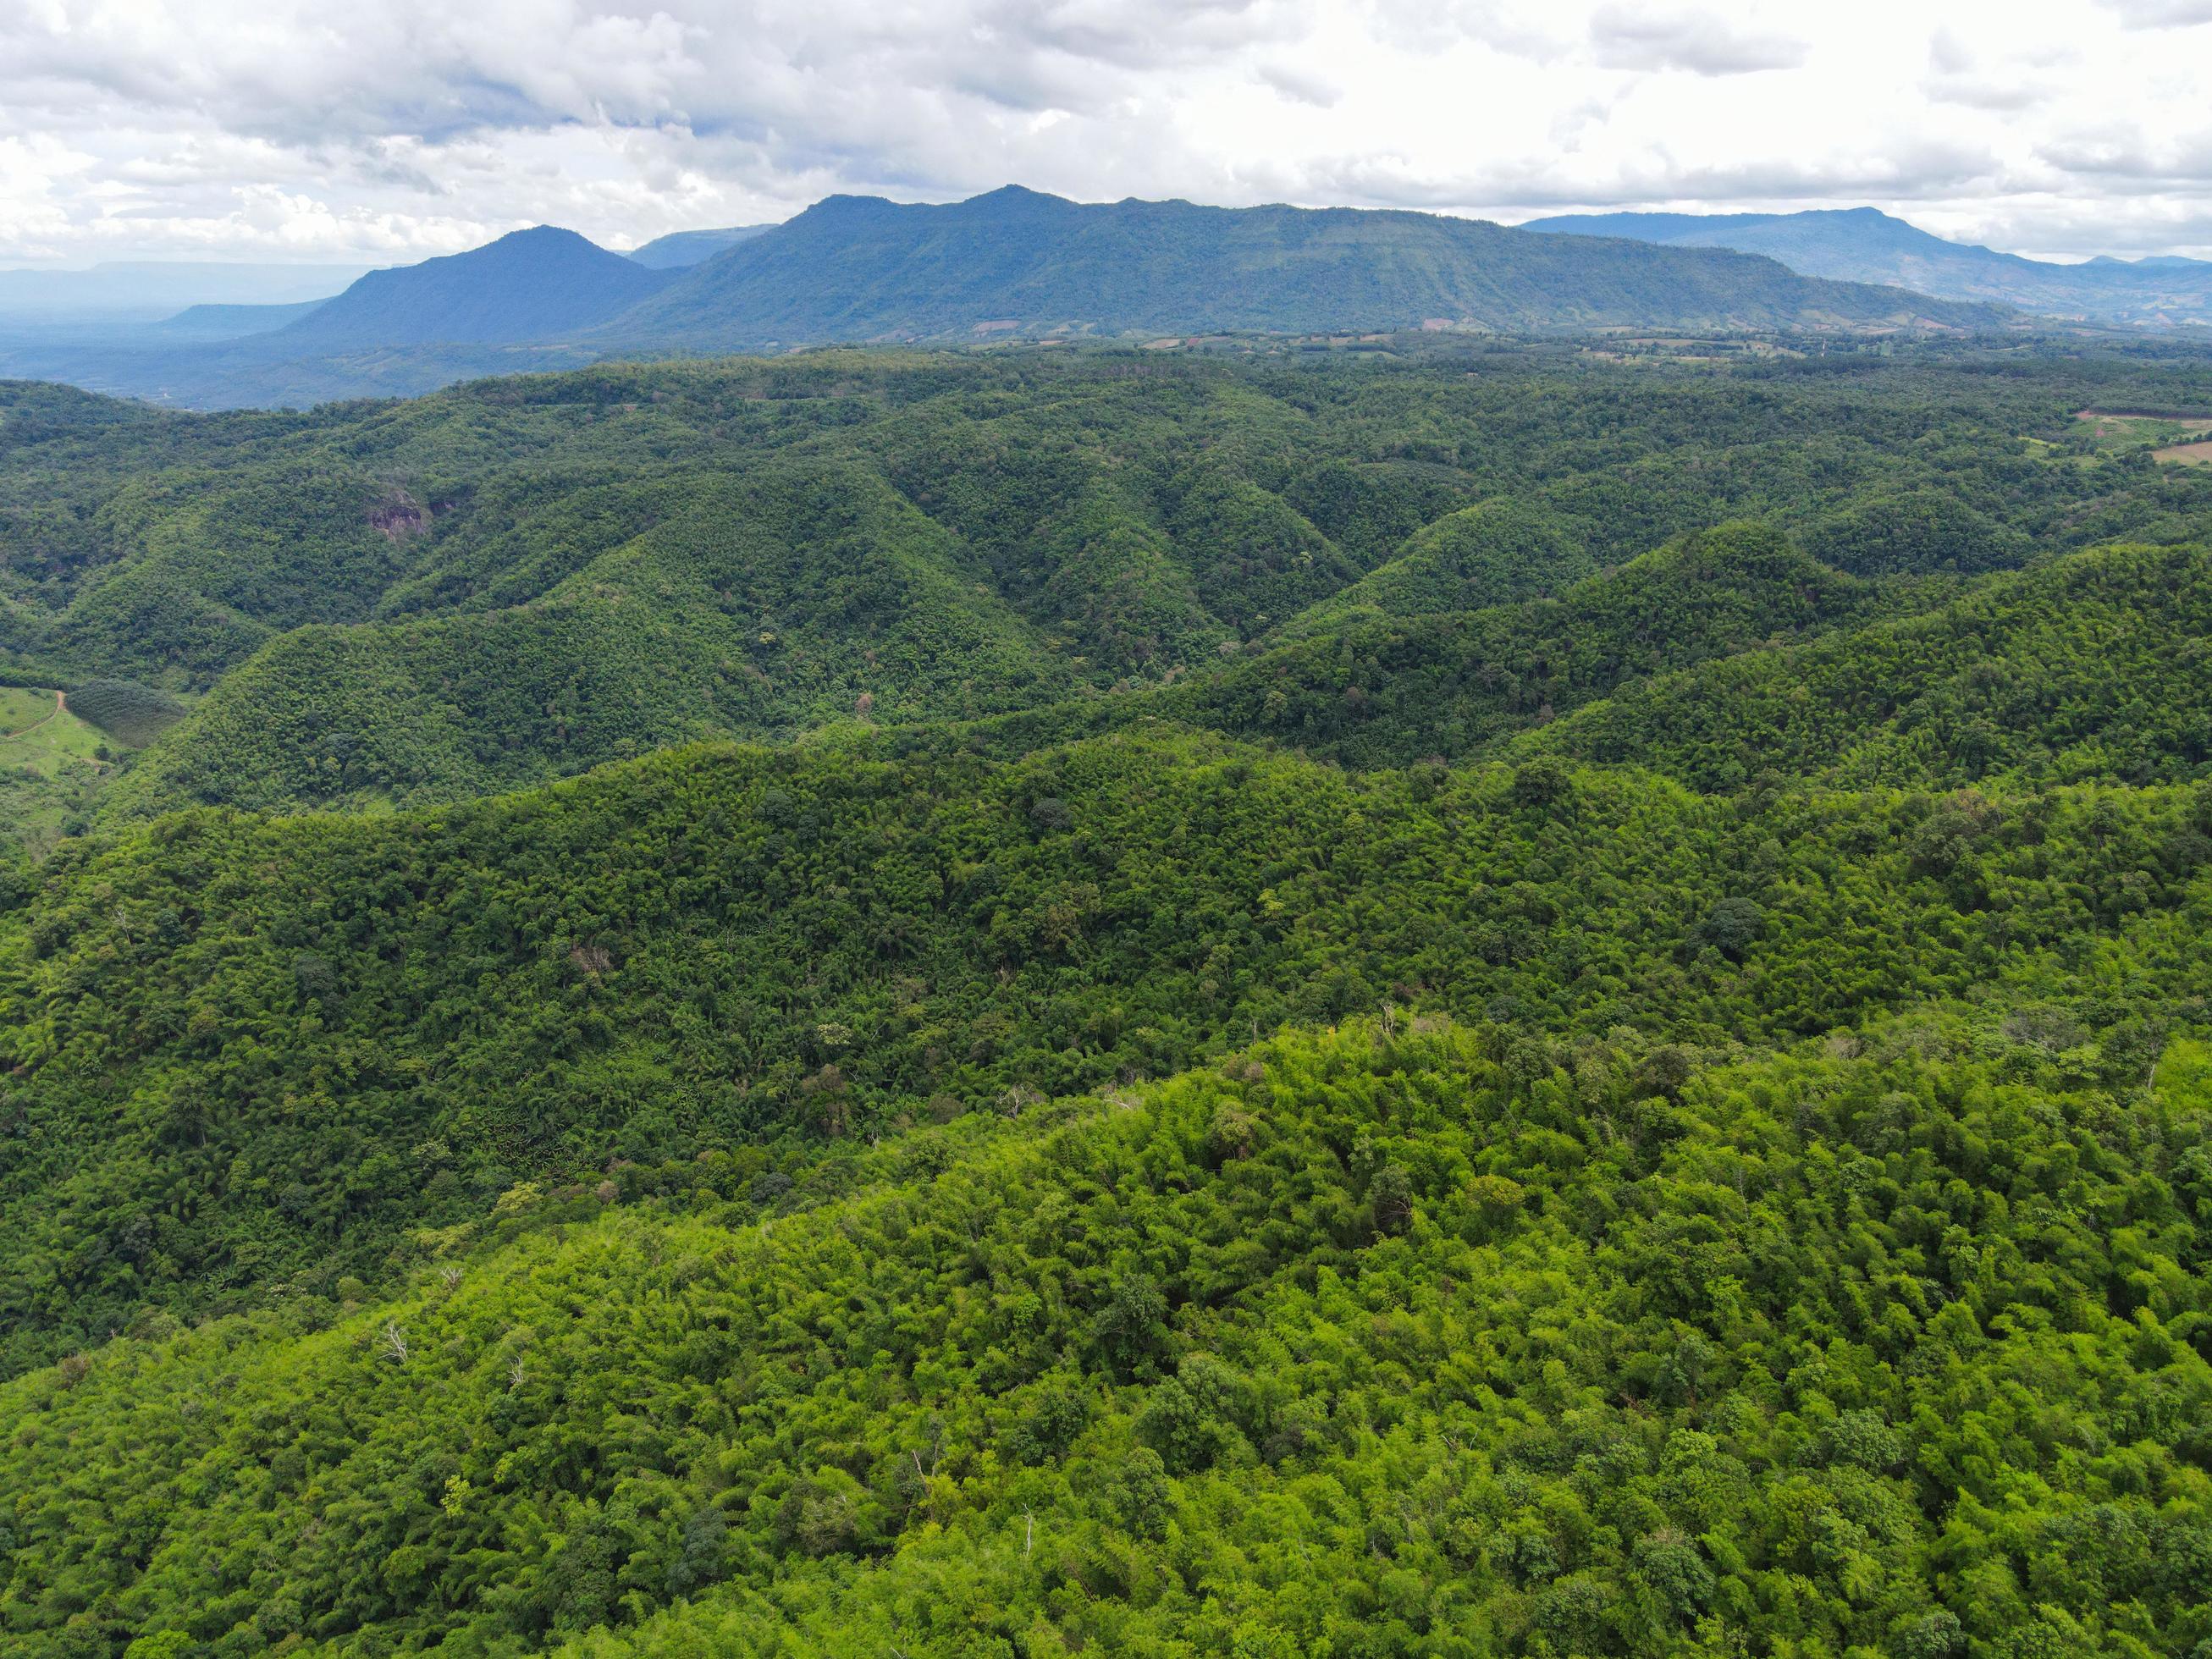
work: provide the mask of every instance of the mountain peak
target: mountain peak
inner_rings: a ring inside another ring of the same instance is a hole
[[[481,246],[444,258],[454,260],[486,262],[525,259],[619,258],[574,230],[550,225],[538,225],[509,232]]]
[[[985,204],[1010,208],[1030,207],[1066,209],[1079,205],[1069,198],[1035,190],[1018,184],[1010,183],[967,199],[962,205],[974,206]]]
[[[371,272],[302,319],[265,338],[302,351],[334,351],[433,342],[475,343],[555,338],[599,323],[659,289],[667,276],[601,247],[571,229],[544,224],[508,233],[482,246],[411,265]]]
[[[540,224],[508,232],[484,246],[490,247],[514,245],[589,242],[580,234],[567,228],[549,224]]]
[[[853,193],[833,193],[812,204],[786,223],[793,227],[843,226],[860,222],[889,222],[915,212],[933,209],[936,204],[900,203],[882,196]]]

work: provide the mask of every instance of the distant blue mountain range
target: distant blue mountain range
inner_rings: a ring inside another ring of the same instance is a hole
[[[1674,246],[1723,247],[1767,255],[1805,276],[1899,286],[1942,298],[2000,303],[2036,313],[2127,326],[2212,325],[2212,262],[2159,255],[2130,263],[2103,256],[2075,265],[2030,259],[1974,245],[1950,242],[1871,207],[1774,215],[1738,214],[1613,213],[1552,217],[1531,221],[1521,228],[1536,232],[1624,239]]]
[[[958,344],[1027,339],[1150,340],[1225,331],[1292,336],[1429,330],[1529,336],[2019,328],[2017,310],[2169,325],[2197,320],[2210,266],[2184,260],[2059,267],[1946,242],[1872,210],[1780,216],[1607,215],[1510,228],[1482,221],[1407,211],[1206,207],[1179,201],[1083,204],[1012,186],[960,203],[932,205],[834,196],[781,225],[678,233],[621,256],[554,227],[517,232],[468,252],[368,273],[313,306],[205,307],[126,336],[0,343],[0,372],[203,406],[310,403],[345,397],[413,394],[466,376],[567,367],[602,358],[887,342]]]
[[[628,254],[629,258],[648,268],[662,270],[678,269],[698,264],[730,246],[776,228],[770,224],[677,232],[645,243]]]

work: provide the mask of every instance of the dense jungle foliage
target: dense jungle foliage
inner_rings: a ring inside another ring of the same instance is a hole
[[[967,720],[1062,707],[1048,730],[1068,736],[1151,713],[1328,750],[1356,762],[1459,756],[1637,678],[1796,633],[1936,606],[1972,577],[2102,543],[2197,544],[2212,512],[2212,471],[2153,465],[2145,449],[2103,450],[2074,411],[2100,401],[2212,402],[2212,371],[2193,360],[1832,349],[1821,357],[1627,369],[1562,349],[1463,346],[1407,360],[1298,364],[1105,354],[957,358],[838,354],[489,381],[405,404],[340,405],[307,415],[177,416],[19,385],[0,404],[0,641],[5,667],[56,685],[110,678],[204,697],[107,791],[98,813],[143,817],[193,802],[267,807],[424,804],[544,781],[669,743],[716,737],[786,738],[823,726]],[[1794,538],[1755,578],[1806,588],[1802,601],[1712,592],[1747,569],[1655,551],[1735,520]]]
[[[1935,1019],[1787,1054],[1691,1066],[1625,1033],[1559,1045],[1504,1028],[1285,1037],[1137,1096],[910,1135],[793,1182],[743,1152],[611,1176],[599,1196],[518,1188],[373,1310],[313,1299],[186,1334],[160,1320],[76,1364],[5,1384],[17,1531],[10,1613],[28,1653],[134,1638],[136,1653],[558,1650],[580,1656],[1099,1650],[1141,1654],[2185,1653],[2212,1632],[2212,1370],[2205,1357],[2212,1069],[2201,1046],[2170,1054],[2155,1088],[2109,1091],[2080,1055],[1990,1052]]]
[[[1632,772],[1574,775],[1551,763],[1358,775],[1215,742],[1164,737],[1097,740],[1004,766],[956,753],[690,751],[435,817],[256,820],[200,811],[57,855],[1,988],[0,1060],[18,1071],[0,1152],[0,1200],[15,1272],[0,1288],[4,1349],[19,1362],[112,1333],[148,1303],[194,1313],[235,1307],[301,1275],[373,1277],[410,1228],[463,1220],[516,1180],[777,1136],[878,1133],[902,1119],[1173,1073],[1280,1024],[1325,1022],[1395,1000],[1471,1012],[1504,1008],[1550,1030],[1633,1027],[1707,1045],[1810,1035],[1905,1002],[1977,993],[2005,1006],[2084,996],[2128,965],[2100,1015],[2149,1057],[2160,1024],[2198,1006],[2212,969],[2185,923],[2212,830],[2212,793],[2177,790],[1712,799]]]
[[[1622,366],[1566,350],[1460,345],[1424,362],[1228,364],[1134,356],[859,356],[597,370],[306,415],[183,417],[16,386],[0,413],[6,672],[26,708],[61,687],[106,750],[64,836],[0,868],[0,1647],[36,1659],[323,1656],[1217,1655],[2204,1659],[2212,1624],[2212,478],[2085,435],[2082,407],[2212,404],[2212,371],[2186,354],[1898,353]]]

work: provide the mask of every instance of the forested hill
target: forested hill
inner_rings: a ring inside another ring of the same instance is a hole
[[[2068,780],[2101,776],[2141,782],[2199,775],[2212,757],[2212,557],[2202,548],[2100,550],[1993,582],[1953,605],[1862,630],[1840,630],[1802,647],[1735,656],[1644,682],[1541,732],[1530,745],[1591,758],[1633,759],[1708,788],[1737,786],[1758,768],[1856,784],[1948,785],[2000,776]]]
[[[477,343],[554,340],[602,321],[655,292],[665,280],[659,271],[600,248],[570,230],[542,227],[513,233],[467,252],[368,273],[316,309],[252,345],[272,354],[306,356],[429,343]]]
[[[2212,526],[2212,472],[2153,462],[2154,435],[2119,441],[2074,416],[2126,378],[2136,398],[2212,408],[2212,385],[2191,360],[1824,357],[1624,368],[1588,354],[1468,344],[1413,363],[1213,363],[1124,354],[990,358],[889,356],[613,369],[464,388],[416,403],[286,416],[180,416],[25,387],[8,398],[3,665],[27,685],[125,681],[192,704],[185,720],[104,783],[94,810],[117,817],[195,802],[281,807],[430,802],[539,782],[673,741],[995,717],[1050,742],[1152,714],[1376,763],[1462,755],[1636,680],[1784,641],[1942,606],[1966,583],[2100,543],[2191,544]]]
[[[1456,340],[1416,362],[1205,362],[1132,352],[816,356],[586,370],[306,415],[179,416],[40,386],[0,388],[0,1650],[10,1659],[295,1659],[1334,1655],[1373,1659],[2203,1659],[2212,1626],[2212,479],[2183,443],[2212,374],[2185,349],[1589,350]]]
[[[1785,1629],[1842,1644],[2094,1641],[2123,1594],[2148,1651],[2185,1656],[2202,1630],[2212,1082],[2203,1047],[2212,808],[2201,788],[1702,798],[1628,773],[1486,766],[1358,776],[1253,750],[1152,738],[1048,751],[1003,769],[956,754],[683,752],[456,812],[349,819],[190,815],[66,858],[8,927],[7,1328],[15,1364],[61,1356],[0,1389],[12,1542],[0,1613],[21,1653],[118,1652],[149,1638],[349,1653],[434,1641],[486,1652],[847,1651],[855,1632],[895,1632],[931,1653],[1029,1636],[1162,1651],[1213,1627],[1295,1653],[1328,1636],[1416,1656],[1480,1636],[1504,1654],[1674,1654]],[[1232,1046],[1381,1009],[1382,1027]]]
[[[957,204],[906,206],[872,198],[836,197],[710,259],[607,326],[607,337],[629,348],[670,344],[717,350],[808,342],[1237,330],[1301,332],[1452,327],[1523,334],[1628,328],[1720,330],[1995,325],[2002,313],[1880,289],[1806,279],[1766,259],[1706,250],[1540,237],[1482,222],[1407,212],[1197,206],[1181,202],[1084,204],[1012,186]]]

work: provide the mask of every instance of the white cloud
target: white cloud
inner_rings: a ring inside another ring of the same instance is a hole
[[[1638,3],[1602,5],[1591,20],[1591,36],[1596,60],[1606,67],[1644,70],[1679,70],[1702,76],[1729,76],[1794,68],[1806,61],[1808,44],[1787,33],[1744,25],[1708,11],[1671,11]]]
[[[1267,63],[1260,65],[1256,72],[1261,81],[1291,100],[1324,109],[1334,106],[1343,97],[1343,88],[1328,77],[1293,63]]]
[[[1014,181],[1095,200],[1130,195],[1415,206],[1510,218],[1585,205],[1776,210],[1869,202],[2031,252],[2207,252],[2202,58],[2181,49],[2212,0],[1948,0],[1937,21],[1917,0],[1862,0],[1847,9],[1712,0],[1658,6],[1614,0],[24,0],[0,9],[0,264],[172,254],[386,261],[450,251],[529,222],[559,222],[619,246],[674,228],[781,217],[835,190],[940,200]]]
[[[2111,10],[2118,14],[2129,27],[2136,28],[2160,28],[2185,27],[2212,22],[2212,0],[2106,0]]]
[[[2046,51],[2021,57],[2014,52],[1978,52],[1948,27],[1938,27],[1929,42],[1927,72],[1920,89],[1930,100],[2002,112],[2024,111],[2060,96],[2064,88],[2067,71],[2076,63],[2071,52]]]

